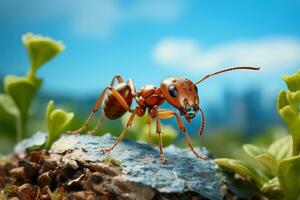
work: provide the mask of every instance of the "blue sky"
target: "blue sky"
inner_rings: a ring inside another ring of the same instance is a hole
[[[300,68],[300,1],[279,0],[211,1],[181,1],[177,0],[121,1],[95,0],[86,1],[72,0],[56,0],[48,1],[30,0],[26,1],[8,0],[1,0],[0,5],[0,42],[2,50],[0,56],[0,74],[12,73],[24,74],[28,66],[28,61],[21,40],[21,35],[27,32],[37,33],[63,41],[66,47],[64,52],[40,70],[39,75],[45,78],[43,92],[56,92],[60,94],[70,94],[78,96],[98,94],[103,87],[107,85],[115,74],[120,74],[126,79],[132,77],[138,88],[145,84],[159,85],[162,79],[168,76],[186,76],[195,82],[206,74],[226,67],[246,65],[263,67],[260,72],[235,72],[221,75],[208,81],[199,87],[200,94],[209,101],[218,98],[219,93],[226,87],[239,92],[251,87],[261,87],[268,96],[274,96],[284,85],[280,79],[281,75],[292,73]]]

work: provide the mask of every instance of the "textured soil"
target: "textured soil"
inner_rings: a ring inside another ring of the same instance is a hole
[[[62,199],[86,199],[90,200],[97,199],[181,199],[205,199],[195,193],[189,192],[181,194],[166,194],[157,192],[150,188],[129,183],[120,179],[115,178],[123,172],[118,164],[112,161],[101,162],[97,163],[82,163],[78,162],[63,164],[59,157],[51,158],[46,151],[37,151],[29,153],[22,158],[15,156],[9,160],[0,161],[0,200],[5,199],[11,199],[15,200],[20,199],[28,200],[39,199],[47,200],[53,199],[57,200]]]

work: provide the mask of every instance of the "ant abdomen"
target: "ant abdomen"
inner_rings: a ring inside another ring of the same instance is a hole
[[[104,100],[102,109],[106,117],[112,120],[119,118],[124,115],[127,111],[120,103],[115,97],[110,90],[109,90]],[[129,105],[129,108],[132,102],[133,98],[130,86],[126,83],[120,83],[114,87],[117,92],[122,96],[127,103],[128,107]]]

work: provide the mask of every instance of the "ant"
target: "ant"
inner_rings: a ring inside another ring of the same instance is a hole
[[[147,124],[150,125],[152,120],[156,118],[156,132],[159,137],[159,143],[160,157],[163,164],[168,162],[163,152],[163,148],[160,119],[175,117],[179,128],[183,133],[190,149],[196,157],[203,160],[207,160],[207,157],[199,155],[194,149],[192,145],[186,129],[179,115],[183,115],[189,124],[200,110],[202,117],[200,132],[201,137],[204,133],[205,121],[204,113],[199,106],[199,101],[198,90],[196,85],[202,82],[212,76],[229,71],[238,70],[258,70],[261,68],[255,67],[234,67],[218,71],[207,75],[195,83],[184,77],[171,77],[164,79],[161,83],[160,87],[156,87],[152,85],[145,85],[137,92],[132,80],[130,78],[126,84],[120,75],[114,76],[109,86],[103,90],[95,104],[92,111],[83,126],[77,130],[73,131],[68,131],[69,134],[75,134],[84,131],[89,125],[94,115],[98,110],[102,102],[102,113],[96,126],[93,130],[88,132],[88,134],[95,134],[105,117],[111,120],[117,119],[124,115],[127,111],[131,113],[126,126],[112,146],[99,150],[102,154],[109,152],[122,140],[126,132],[130,127],[136,116],[142,117],[147,110]],[[178,110],[179,114],[175,111],[167,109],[157,109],[165,101]],[[137,106],[133,109],[130,107],[134,98],[137,104]],[[119,83],[115,86],[114,86],[115,80]]]

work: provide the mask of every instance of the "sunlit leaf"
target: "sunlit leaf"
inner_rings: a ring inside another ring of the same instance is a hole
[[[250,144],[247,144],[243,145],[243,148],[246,153],[250,156],[254,158],[257,156],[266,152],[266,150],[258,147],[254,145]]]
[[[12,76],[6,76],[4,80],[4,89],[6,93],[10,95],[19,109],[20,110],[20,114],[24,116],[27,112],[29,107],[39,88],[42,82],[42,80],[33,81],[26,77],[21,77],[10,75]]]
[[[20,120],[20,116],[19,111],[15,104],[13,100],[9,95],[5,94],[0,94],[0,135],[3,134],[11,136],[9,137],[14,137],[14,135],[16,135]]]
[[[284,76],[283,78],[286,83],[288,87],[288,92],[281,92],[278,97],[278,112],[279,114],[286,124],[292,136],[293,142],[292,141],[293,146],[292,155],[294,156],[299,155],[300,151],[300,115],[299,111],[300,107],[300,70],[296,73],[291,75]]]
[[[21,77],[10,75],[12,76],[6,76],[4,80],[4,87],[5,93],[7,93],[13,100],[19,111],[20,115],[20,125],[18,129],[18,140],[24,139],[26,136],[26,127],[28,119],[28,114],[29,108],[32,102],[32,101],[36,95],[39,88],[42,83],[42,79],[38,79],[32,80],[30,78],[26,77]]]
[[[274,178],[269,180],[269,181],[265,183],[261,189],[262,192],[274,191],[278,191],[281,190],[280,185],[278,178],[279,177],[274,177]]]
[[[298,91],[300,90],[300,69],[298,72],[291,75],[284,76],[283,79],[286,83],[288,87],[288,91],[289,90],[293,92]]]
[[[70,122],[70,121],[73,117],[73,113],[68,113],[68,114],[64,112],[64,111],[60,109],[55,109],[57,110],[53,110],[50,115],[50,121],[49,125],[51,125],[48,127],[50,132],[52,133],[56,133],[53,135],[56,135],[64,128],[66,124]]]
[[[265,174],[270,177],[272,177],[276,176],[277,172],[277,161],[275,157],[269,153],[265,152],[267,153],[263,153],[255,157],[256,160],[263,166],[264,170],[264,174]]]
[[[11,115],[16,116],[16,117],[19,116],[19,111],[14,102],[12,98],[8,95],[4,94],[0,94],[0,105],[1,109],[2,109],[4,110],[0,113],[4,113],[4,112]]]
[[[61,109],[55,109],[54,103],[53,101],[49,101],[46,111],[46,120],[48,128],[48,136],[45,148],[48,149],[49,149],[54,141],[58,139],[60,135],[73,118],[74,114],[72,113],[67,113]]]
[[[268,149],[268,152],[274,156],[277,160],[281,160],[292,156],[292,137],[290,136],[286,136],[282,138],[281,138],[270,145]]]
[[[240,175],[250,182],[255,183],[258,188],[260,188],[267,180],[267,178],[263,177],[262,177],[258,174],[254,168],[245,162],[240,160],[230,159],[223,158],[221,159],[215,159],[215,163],[216,163],[220,166],[231,170]]]
[[[277,107],[278,111],[284,107],[289,105],[289,103],[287,99],[287,92],[285,90],[281,90],[278,96],[277,103]]]
[[[298,91],[293,92],[289,91],[287,93],[287,98],[290,105],[295,112],[298,112],[299,110],[300,94],[300,90]]]
[[[60,52],[64,50],[64,46],[62,42],[56,41],[48,37],[44,37],[40,35],[35,35],[31,33],[27,33],[22,37],[24,45],[26,48],[30,59],[31,65],[31,73],[35,73],[37,69],[50,60],[60,53]]]
[[[299,172],[300,166],[300,156],[296,156],[283,160],[279,163],[278,170],[278,178],[282,189],[285,193],[285,199],[288,200],[299,200],[300,198],[300,192],[299,187],[300,189],[300,170]]]
[[[46,110],[46,114],[45,119],[46,119],[47,127],[50,127],[51,124],[49,123],[51,123],[50,116],[54,109],[55,109],[54,105],[54,101],[52,100],[50,100],[47,106]]]

